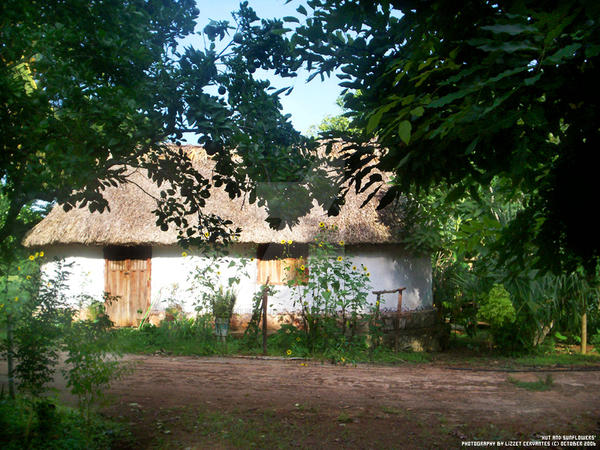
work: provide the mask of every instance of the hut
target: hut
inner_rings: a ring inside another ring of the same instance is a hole
[[[149,308],[160,311],[173,304],[188,312],[192,312],[199,294],[190,289],[190,276],[197,266],[207,262],[203,256],[179,248],[176,229],[161,231],[152,212],[156,207],[157,187],[142,172],[134,170],[129,179],[134,182],[108,188],[103,192],[111,210],[91,213],[85,208],[75,208],[65,212],[59,204],[25,236],[24,245],[31,248],[43,248],[47,258],[43,271],[52,271],[54,257],[63,258],[71,265],[71,276],[68,283],[72,293],[100,299],[106,291],[119,299],[108,309],[112,320],[121,326],[136,325]],[[368,267],[372,290],[383,290],[404,287],[402,311],[432,308],[431,264],[429,256],[412,254],[399,242],[403,224],[401,214],[392,205],[377,211],[375,201],[360,207],[368,193],[349,193],[339,215],[332,219],[317,205],[292,228],[274,230],[266,223],[267,213],[264,208],[240,199],[231,200],[225,190],[213,188],[205,211],[217,214],[242,228],[241,234],[224,263],[244,259],[249,262],[238,287],[238,298],[234,311],[240,318],[251,315],[254,294],[267,279],[278,286],[270,301],[271,310],[280,314],[293,312],[295,308],[288,288],[284,285],[285,271],[282,265],[293,263],[295,258],[309,257],[309,244],[313,242],[321,222],[336,225],[335,241],[344,241],[343,252],[357,264]],[[194,154],[202,174],[209,177],[214,163],[197,147],[190,146],[186,149]],[[397,310],[397,299],[382,297],[381,309]],[[282,241],[293,242],[293,250],[282,263]],[[222,275],[224,282],[231,275],[224,271]],[[368,301],[375,302],[375,298],[371,293]]]

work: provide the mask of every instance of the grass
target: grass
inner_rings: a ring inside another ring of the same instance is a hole
[[[522,381],[515,378],[511,376],[508,377],[508,382],[520,388],[525,389],[531,391],[546,391],[552,388],[554,384],[552,376],[548,374],[544,380],[540,378],[536,381],[528,382],[530,381]]]
[[[542,349],[534,350],[529,353],[508,355],[491,347],[487,336],[485,332],[472,336],[453,334],[450,343],[450,347],[448,351],[435,356],[435,360],[453,364],[486,365],[492,364],[499,368],[540,367],[581,366],[598,366],[600,362],[600,354],[596,352],[591,352],[585,355],[578,353],[566,353],[559,347],[548,346]]]
[[[382,346],[370,351],[366,348],[357,347],[349,353],[309,354],[307,358],[318,361],[347,365],[368,364],[397,365],[411,363],[427,363],[431,362],[475,366],[489,366],[499,368],[581,366],[596,366],[600,364],[600,356],[597,352],[586,355],[575,353],[570,354],[553,350],[536,353],[513,355],[505,355],[484,344],[483,336],[454,336],[449,350],[441,353],[395,352],[389,348]],[[250,345],[240,337],[230,336],[225,343],[219,342],[213,334],[212,326],[208,323],[186,320],[163,324],[159,327],[148,326],[141,329],[129,328],[111,330],[111,339],[115,350],[124,353],[147,354],[162,354],[186,356],[221,356],[244,355],[251,356],[262,355],[262,349],[257,345]],[[281,342],[277,335],[269,336],[268,351],[269,356],[302,356],[303,353],[286,355],[289,344]]]
[[[97,416],[92,417],[92,421],[88,426],[81,414],[77,411],[59,404],[55,401],[46,399],[30,399],[18,396],[15,400],[0,398],[0,447],[4,449],[38,448],[51,449],[100,449],[111,448],[115,442],[125,443],[131,440],[131,436],[124,426]]]

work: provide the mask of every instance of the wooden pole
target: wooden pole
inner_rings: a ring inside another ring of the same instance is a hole
[[[582,354],[586,354],[587,350],[587,313],[583,313],[582,317],[581,318],[581,352]]]
[[[267,314],[269,283],[269,277],[267,277],[266,283],[263,289],[262,306],[262,339],[263,355],[267,355]]]
[[[397,312],[400,313],[401,313],[402,309],[402,304],[403,290],[405,289],[400,288],[399,290],[398,288],[398,293],[397,308]]]

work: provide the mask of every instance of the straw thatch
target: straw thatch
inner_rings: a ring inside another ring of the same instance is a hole
[[[59,244],[112,245],[172,245],[177,243],[177,230],[171,228],[164,233],[156,224],[156,217],[152,212],[156,207],[156,202],[149,194],[159,197],[159,189],[140,170],[132,174],[130,178],[136,184],[128,183],[115,188],[107,188],[103,194],[109,203],[110,211],[90,213],[87,208],[75,208],[66,213],[60,205],[55,206],[45,219],[32,229],[24,240],[24,245],[29,247]],[[267,214],[265,209],[242,199],[231,200],[225,191],[213,187],[205,211],[233,221],[234,225],[242,228],[240,243],[261,243],[278,242],[283,239],[305,244],[313,240],[320,222],[337,225],[339,230],[336,239],[342,239],[348,244],[397,242],[402,222],[397,210],[388,207],[381,211],[376,211],[377,197],[361,209],[360,206],[368,193],[356,195],[351,189],[338,217],[329,217],[321,207],[315,206],[308,215],[300,218],[298,225],[280,231],[271,229],[266,222]],[[200,167],[200,171],[205,177],[210,175],[213,163],[199,147],[188,146],[188,150]]]

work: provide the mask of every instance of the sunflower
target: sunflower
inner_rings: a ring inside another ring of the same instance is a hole
[[[292,240],[288,240],[287,243],[289,245],[291,245],[293,241]]]
[[[187,257],[188,253],[187,255],[187,251],[186,253],[185,251],[181,253],[182,257]]]
[[[286,355],[289,356],[292,354],[292,350],[291,349],[287,349],[289,350],[286,350]]]
[[[44,252],[42,250],[39,254],[40,257],[43,257],[44,256]]]
[[[284,239],[282,239],[281,242],[282,245],[286,243],[286,240]]]
[[[305,266],[303,265],[301,265],[300,268],[301,271],[304,271],[305,270]]]
[[[337,261],[341,262],[343,259],[343,257],[342,256],[338,256],[337,259]]]
[[[320,222],[319,225],[320,228],[324,228],[325,226],[326,225],[322,222]]]
[[[32,261],[35,259],[34,255],[29,255],[29,260]]]

